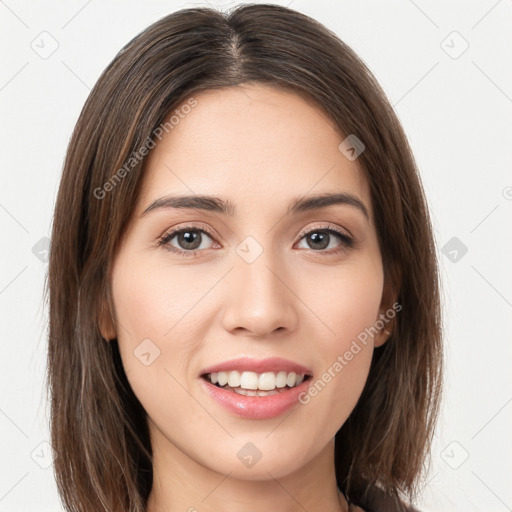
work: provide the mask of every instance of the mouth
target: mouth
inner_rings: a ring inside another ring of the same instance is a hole
[[[226,391],[230,391],[241,395],[253,397],[263,397],[276,395],[297,387],[305,381],[311,379],[311,375],[306,373],[286,372],[287,371],[257,373],[249,371],[225,371],[206,373],[201,375],[202,378],[211,384]]]
[[[297,406],[300,402],[300,397],[310,387],[313,374],[309,368],[291,360],[278,357],[272,357],[264,359],[257,359],[249,357],[240,357],[202,369],[199,374],[202,388],[211,399],[230,413],[246,419],[262,420],[274,418]]]

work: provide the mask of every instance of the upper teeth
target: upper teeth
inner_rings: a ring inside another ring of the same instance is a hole
[[[258,374],[254,372],[244,371],[245,372],[231,371],[227,372],[221,371],[222,372],[206,374],[208,378],[214,384],[218,383],[221,386],[227,385],[233,388],[239,387],[250,390],[272,390],[276,388],[282,388],[286,386],[293,387],[300,384],[304,379],[304,374],[297,375],[295,372],[288,373],[283,370],[277,373],[269,372]]]

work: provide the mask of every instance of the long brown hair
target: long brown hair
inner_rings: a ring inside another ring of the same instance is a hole
[[[335,468],[338,485],[353,502],[363,502],[370,487],[378,486],[389,494],[414,499],[429,449],[439,406],[442,362],[442,336],[438,269],[431,222],[418,171],[402,127],[379,84],[363,62],[343,41],[316,21],[294,10],[274,5],[241,5],[227,14],[205,8],[182,9],[154,23],[127,44],[104,71],[86,101],[69,144],[54,213],[48,277],[49,318],[48,388],[51,396],[51,440],[57,455],[54,466],[58,489],[67,511],[144,512],[152,484],[152,455],[145,411],[128,384],[120,358],[116,339],[108,343],[101,337],[99,326],[103,303],[113,312],[109,286],[111,266],[118,244],[133,210],[143,178],[145,158],[133,159],[133,155],[154,139],[154,131],[181,104],[198,92],[250,82],[286,88],[311,100],[328,115],[343,134],[356,136],[366,145],[358,160],[368,179],[386,283],[392,283],[402,310],[396,317],[391,338],[375,351],[366,385],[356,408],[335,436]]]

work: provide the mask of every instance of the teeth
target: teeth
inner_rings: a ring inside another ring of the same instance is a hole
[[[286,386],[287,382],[287,373],[284,371],[280,371],[276,376],[275,382],[275,386],[278,388],[282,388]]]
[[[259,386],[258,385],[259,380],[257,374],[253,372],[243,372],[240,377],[239,382],[239,386],[247,390],[257,390]],[[233,373],[239,373],[237,372],[230,372]]]
[[[227,385],[231,388],[239,388],[240,391],[251,391],[246,396],[266,396],[267,393],[260,395],[256,391],[270,391],[287,386],[291,388],[298,385],[303,382],[305,375],[292,372],[288,373],[283,370],[277,373],[267,372],[261,374],[245,371],[243,372],[233,371],[222,372],[207,374],[206,377],[214,384],[218,384],[221,388]],[[247,394],[243,392],[239,394]]]
[[[267,391],[275,389],[275,383],[276,377],[274,373],[268,372],[264,373],[259,376],[259,381],[258,388],[261,390],[267,390]]]
[[[220,372],[217,374],[218,382],[219,386],[223,386],[227,384],[228,380],[228,374],[225,372]]]
[[[233,388],[241,386],[240,385],[240,376],[239,372],[233,371],[232,371],[228,373],[228,385]]]

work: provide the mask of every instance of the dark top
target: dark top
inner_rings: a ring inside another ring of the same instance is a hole
[[[365,512],[420,512],[419,510],[409,505],[409,507],[397,498],[389,495],[379,488],[373,485],[369,490],[366,500],[364,502],[347,500],[351,511],[355,505],[359,507]]]

